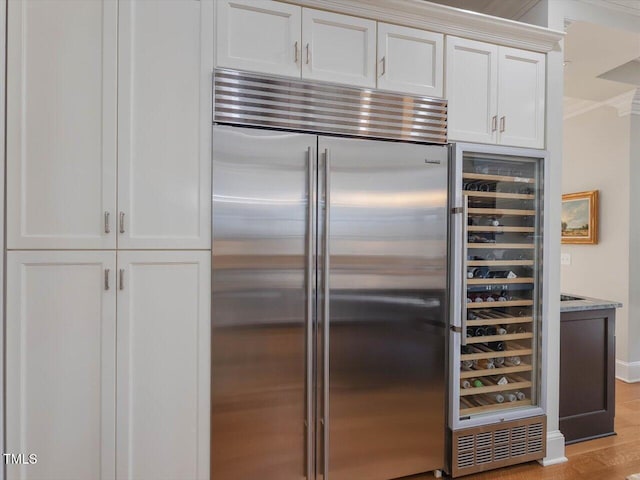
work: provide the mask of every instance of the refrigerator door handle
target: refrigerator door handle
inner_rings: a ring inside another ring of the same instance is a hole
[[[323,430],[323,480],[328,480],[329,462],[329,362],[329,330],[330,308],[329,296],[330,280],[330,249],[329,245],[330,237],[330,153],[329,149],[325,148],[324,153],[324,189],[325,203],[323,236],[324,246],[323,258],[324,262],[323,269],[323,339],[323,414],[322,424]]]
[[[314,424],[313,419],[313,367],[314,363],[313,359],[314,319],[314,290],[315,286],[314,277],[315,254],[314,247],[315,234],[314,229],[315,222],[314,207],[317,197],[315,176],[314,151],[310,145],[307,150],[307,190],[308,194],[307,217],[307,236],[306,295],[306,389],[305,393],[306,409],[304,425],[305,429],[304,472],[305,479],[313,479],[312,469]]]
[[[468,242],[468,195],[464,194],[463,196],[462,217],[462,257],[461,261],[462,279],[462,290],[460,298],[462,302],[461,309],[461,345],[465,346],[467,343],[467,280],[467,260],[468,250],[467,246]]]

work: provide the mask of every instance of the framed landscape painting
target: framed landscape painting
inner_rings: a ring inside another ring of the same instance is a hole
[[[561,216],[562,224],[561,243],[566,244],[597,244],[598,240],[598,190],[583,192],[562,195],[562,211]]]

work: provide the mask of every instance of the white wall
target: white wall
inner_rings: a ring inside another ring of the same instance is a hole
[[[571,193],[596,189],[600,191],[599,240],[598,245],[562,245],[561,251],[571,255],[571,264],[561,266],[561,288],[563,292],[589,296],[622,302],[624,306],[616,314],[617,359],[629,362],[627,335],[629,318],[629,209],[630,135],[630,115],[619,117],[615,108],[601,107],[584,114],[564,120],[564,149],[562,193]]]

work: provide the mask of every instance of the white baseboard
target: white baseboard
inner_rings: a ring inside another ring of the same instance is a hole
[[[620,360],[616,360],[616,378],[617,378],[627,383],[631,383],[640,382],[640,362],[625,362]]]
[[[558,430],[547,432],[547,447],[546,456],[538,462],[546,467],[547,466],[563,463],[569,461],[565,455],[565,440],[563,434]]]

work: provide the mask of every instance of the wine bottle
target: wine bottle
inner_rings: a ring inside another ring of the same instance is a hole
[[[462,380],[461,381],[461,388],[466,389],[471,388],[471,382],[465,379],[464,379]]]
[[[526,395],[523,392],[517,391],[513,393],[517,398],[517,400],[524,400],[526,399]]]
[[[481,380],[477,379],[473,379],[471,382],[472,386],[477,388],[484,387],[485,385]]]
[[[502,376],[496,381],[497,386],[498,385],[505,385],[509,383],[509,382],[507,378],[508,377]]]
[[[488,396],[490,399],[492,401],[499,404],[504,402],[505,400],[504,396],[502,394],[498,393],[493,393],[495,394],[488,394]]]
[[[493,359],[478,359],[480,360],[476,360],[476,365],[475,363],[476,368],[481,369],[491,369],[496,368],[494,364]]]
[[[503,351],[505,350],[505,346],[503,341],[499,341],[495,342],[490,342],[488,343],[488,347],[492,349],[494,351]]]
[[[521,364],[521,360],[519,356],[511,356],[506,359],[506,362],[508,362],[509,366],[518,366]]]
[[[474,364],[472,360],[464,360],[461,362],[461,366],[462,370],[470,370],[473,368]]]
[[[505,328],[501,327],[497,328],[497,335],[503,335],[507,334],[507,330]]]
[[[493,359],[494,361],[494,365],[498,368],[504,366],[505,361],[504,357],[497,357]]]
[[[518,399],[516,395],[513,393],[510,392],[506,394],[506,397],[509,402],[514,402]]]

